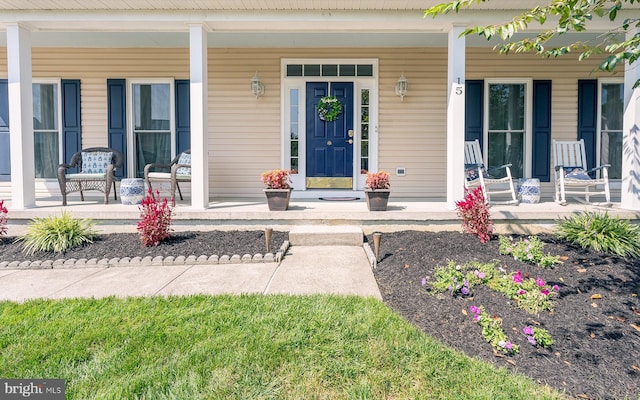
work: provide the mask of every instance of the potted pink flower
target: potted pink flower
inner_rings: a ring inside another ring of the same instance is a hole
[[[384,171],[379,171],[378,173],[367,173],[365,193],[367,202],[367,206],[370,211],[386,211],[388,200],[390,193],[390,175]]]
[[[284,211],[288,209],[289,202],[292,189],[290,176],[291,172],[290,170],[277,169],[263,172],[261,175],[261,181],[264,187],[264,191],[267,198],[268,207],[270,211]]]

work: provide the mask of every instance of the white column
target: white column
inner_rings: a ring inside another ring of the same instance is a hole
[[[191,145],[192,181],[191,186],[192,199],[191,207],[197,209],[208,209],[209,201],[208,147],[208,107],[207,90],[208,82],[207,59],[207,31],[203,24],[191,25],[189,29],[190,47],[190,99]]]
[[[640,88],[633,89],[636,80],[640,79],[640,67],[637,62],[632,66],[625,62],[624,95],[624,102],[622,172],[621,193],[621,207],[627,209],[636,210],[640,210],[640,94]],[[630,31],[626,33],[629,40],[637,31]]]
[[[12,208],[23,209],[35,206],[35,179],[33,121],[31,37],[30,31],[16,24],[7,26],[8,97],[9,101],[10,136]]]
[[[466,44],[465,37],[459,37],[466,27],[453,25],[448,32],[448,76],[447,131],[447,208],[455,210],[455,201],[461,200],[464,196],[464,174],[465,104],[465,50]]]

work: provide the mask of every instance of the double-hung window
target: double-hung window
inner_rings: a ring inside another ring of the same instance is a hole
[[[161,81],[147,82],[131,82],[132,103],[132,133],[129,145],[133,155],[133,172],[135,177],[143,177],[145,164],[156,163],[169,164],[175,151],[175,140],[173,114],[174,107],[173,82],[165,82]]]
[[[33,117],[35,164],[35,178],[56,178],[57,167],[60,162],[60,140],[61,136],[59,130],[60,125],[59,100],[59,86],[57,82],[45,82],[41,83],[33,83],[32,87],[33,93]]]
[[[623,118],[624,92],[623,83],[619,80],[602,80],[600,83],[599,107],[598,120],[599,132],[597,140],[598,152],[598,165],[610,164],[608,171],[609,179],[621,179],[622,159],[623,125]]]
[[[496,167],[507,164],[511,164],[511,170],[513,178],[523,178],[527,173],[527,163],[528,157],[526,156],[529,127],[529,113],[530,101],[528,97],[529,86],[527,82],[521,81],[488,81],[486,89],[486,127],[485,146],[484,150],[488,168]],[[505,170],[497,170],[490,173],[498,178],[505,176]]]

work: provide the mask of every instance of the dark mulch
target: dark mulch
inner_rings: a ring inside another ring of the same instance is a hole
[[[640,260],[629,260],[581,249],[556,240],[551,236],[540,236],[546,244],[545,252],[563,256],[564,264],[545,270],[498,254],[498,240],[482,245],[476,237],[454,232],[423,232],[407,231],[382,234],[379,263],[375,273],[385,303],[423,331],[472,357],[479,358],[528,376],[540,383],[549,385],[573,397],[592,399],[640,399]],[[508,271],[520,270],[532,277],[539,277],[561,288],[554,312],[531,315],[513,306],[504,296],[476,286],[470,298],[431,295],[421,283],[422,278],[430,279],[436,267],[446,265],[450,259],[460,263],[470,261],[489,262],[495,260]],[[39,254],[28,259],[141,257],[163,255],[222,255],[266,253],[263,231],[207,232],[179,232],[158,247],[142,248],[138,234],[117,234],[101,235],[93,244],[73,250],[62,256],[54,254]],[[484,306],[488,312],[501,317],[508,336],[520,346],[520,354],[498,358],[481,335],[481,330],[467,311],[470,305]],[[551,349],[535,349],[521,332],[522,326],[539,325],[549,331],[555,342]],[[0,261],[26,260],[19,245],[13,243],[13,238],[0,239]],[[276,251],[287,237],[286,233],[273,231],[272,251]],[[591,300],[593,294],[602,295],[601,299]]]
[[[640,260],[630,260],[586,250],[556,240],[551,236],[539,236],[545,243],[544,252],[562,256],[565,263],[546,269],[519,262],[508,256],[499,255],[498,240],[483,245],[476,237],[455,232],[412,232],[382,233],[379,255],[380,260],[375,275],[385,303],[428,334],[469,355],[529,376],[537,382],[551,386],[573,397],[589,399],[640,399]],[[461,263],[474,260],[482,263],[496,260],[508,272],[519,270],[533,278],[540,277],[552,285],[557,284],[561,289],[554,311],[531,315],[517,308],[504,296],[476,285],[470,298],[432,295],[421,283],[422,278],[432,278],[436,266],[445,266],[451,260]],[[481,330],[468,311],[470,305],[484,306],[488,313],[503,318],[503,327],[508,337],[520,346],[519,354],[498,358],[481,334]],[[539,325],[549,331],[555,342],[550,349],[538,349],[528,343],[521,331],[524,325]],[[602,295],[602,299],[591,299],[594,294]]]
[[[25,256],[22,252],[22,243],[15,243],[14,237],[6,237],[0,241],[0,261],[10,261],[70,259],[112,258],[156,256],[175,256],[226,255],[263,254],[267,253],[265,235],[264,231],[201,231],[196,232],[174,232],[170,239],[163,241],[158,247],[143,247],[138,233],[101,234],[94,239],[93,243],[72,249],[63,254],[39,252],[30,256]],[[289,236],[286,232],[273,231],[271,241],[271,252],[275,253]]]

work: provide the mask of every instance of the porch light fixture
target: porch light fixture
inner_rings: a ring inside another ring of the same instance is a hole
[[[395,91],[396,95],[400,97],[402,101],[407,92],[408,84],[407,80],[404,75],[405,74],[401,74],[401,76],[398,80],[395,86]]]
[[[265,89],[265,88],[258,75],[256,71],[256,73],[251,80],[251,88],[252,94],[257,97],[256,98],[257,100],[260,96],[264,95]]]

